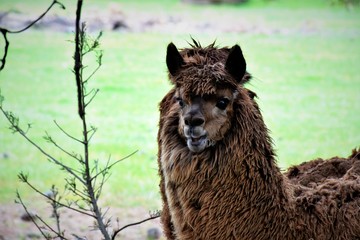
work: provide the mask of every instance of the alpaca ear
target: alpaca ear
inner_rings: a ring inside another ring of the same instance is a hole
[[[167,48],[166,63],[170,74],[174,76],[184,63],[184,61],[182,57],[176,47],[173,43],[170,43]]]
[[[245,83],[242,81],[246,71],[246,62],[242,53],[242,51],[239,45],[234,45],[230,50],[230,52],[226,61],[225,69],[236,79],[238,83]]]

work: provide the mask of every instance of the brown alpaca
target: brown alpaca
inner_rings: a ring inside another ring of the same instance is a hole
[[[161,179],[160,185],[163,203],[161,218],[166,239],[201,239],[205,240],[216,239],[266,240],[275,239],[360,239],[360,151],[354,151],[350,160],[340,159],[329,176],[317,177],[313,184],[303,184],[312,177],[311,169],[318,173],[323,172],[324,161],[319,159],[314,164],[294,167],[285,175],[281,173],[276,164],[272,143],[255,98],[256,94],[244,88],[243,84],[250,80],[250,76],[246,71],[246,63],[239,45],[230,48],[217,48],[213,45],[203,48],[195,40],[192,47],[179,52],[173,43],[168,46],[166,59],[170,80],[174,86],[160,103],[160,120],[158,136],[159,150],[158,154],[159,172]]]

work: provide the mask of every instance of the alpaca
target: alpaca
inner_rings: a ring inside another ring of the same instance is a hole
[[[323,161],[318,160],[304,168],[294,166],[285,176],[277,167],[272,142],[255,99],[257,95],[243,86],[252,78],[246,70],[246,63],[240,47],[236,45],[231,48],[218,48],[213,44],[203,48],[198,42],[194,41],[190,48],[181,49],[180,53],[174,44],[170,43],[167,48],[166,62],[169,72],[169,78],[173,86],[160,103],[160,116],[158,136],[158,158],[160,181],[160,188],[163,204],[161,220],[166,238],[183,240],[198,239],[208,240],[213,239],[257,239],[360,239],[360,167],[359,150],[354,150],[354,156],[341,173],[329,178],[318,178],[316,184],[301,184],[302,179],[312,175],[308,170],[313,167],[320,166]]]
[[[300,165],[290,167],[285,174],[288,179],[293,183],[298,183],[302,185],[307,187],[311,187],[315,185],[321,184],[328,179],[338,179],[345,178],[343,179],[351,178],[355,177],[356,179],[360,173],[360,149],[358,150],[354,149],[352,153],[348,158],[344,158],[334,157],[330,159],[326,160],[319,158],[315,160],[308,162],[301,163]]]

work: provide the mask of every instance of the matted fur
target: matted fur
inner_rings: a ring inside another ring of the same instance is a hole
[[[243,83],[251,79],[247,72],[240,82],[225,70],[226,61],[231,49],[227,48],[218,49],[212,45],[202,48],[198,43],[191,47],[180,51],[183,61],[179,70],[169,74],[170,80],[174,85],[160,103],[160,119],[158,137],[158,155],[159,173],[161,178],[160,187],[163,203],[161,218],[166,239],[201,239],[205,240],[216,239],[254,239],[258,240],[279,239],[360,239],[360,182],[359,173],[347,167],[345,175],[350,177],[326,178],[311,186],[299,184],[296,180],[291,181],[281,173],[276,164],[272,143],[255,99],[256,94],[244,88]],[[211,95],[224,88],[236,92],[236,97],[231,104],[229,116],[230,127],[216,144],[196,153],[190,151],[179,129],[181,108],[175,98],[180,90],[185,97]],[[359,165],[360,159],[353,157],[352,165]],[[297,177],[300,171],[295,170]],[[318,166],[317,161],[313,166]]]

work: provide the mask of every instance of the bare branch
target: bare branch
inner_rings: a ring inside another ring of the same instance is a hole
[[[17,132],[23,137],[32,145],[36,148],[44,155],[50,159],[51,161],[60,166],[85,185],[86,185],[85,181],[69,167],[65,165],[58,160],[53,157],[40,147],[40,146],[27,136],[25,132],[18,126],[18,119],[14,121],[14,115],[5,111],[2,107],[3,106],[0,106],[0,110],[5,116],[7,120],[8,120],[15,132]]]
[[[87,107],[92,101],[95,97],[99,91],[99,89],[96,89],[95,91],[88,102],[85,104],[85,107]]]
[[[99,89],[94,90],[96,89],[91,89],[91,90],[87,92],[84,96],[87,97],[91,94],[92,94],[96,91],[99,91]]]
[[[26,206],[23,202],[19,192],[17,191],[16,190],[17,201],[18,199],[17,203],[20,203],[24,209],[26,213],[29,217],[30,219],[34,224],[45,239],[51,239],[51,237],[47,234],[44,232],[43,232],[42,228],[38,225],[36,221],[33,217],[32,215],[28,210]]]
[[[58,233],[63,236],[63,234],[61,234],[60,217],[60,213],[59,215],[58,209],[62,206],[57,203],[60,202],[61,198],[61,196],[58,196],[58,192],[54,185],[53,185],[51,189],[50,197],[48,193],[47,195],[52,199],[48,201],[52,207],[53,213],[52,215],[55,219],[57,230]]]
[[[67,240],[67,238],[66,238],[59,232],[58,232],[55,230],[40,217],[41,216],[36,215],[37,219],[43,223],[46,227],[49,230],[55,234],[56,236],[57,237],[63,240]],[[48,236],[47,240],[48,239],[54,239],[54,237]]]
[[[94,191],[95,195],[95,199],[98,200],[101,194],[103,187],[104,183],[109,179],[110,175],[103,175],[101,181],[98,186]]]
[[[130,157],[139,151],[137,150],[132,153],[128,155],[123,158],[116,161],[109,166],[107,166],[101,171],[99,173],[92,177],[92,179],[96,178],[101,174],[106,171],[107,171],[115,165],[124,160]]]
[[[139,225],[150,220],[152,220],[160,217],[160,212],[155,213],[157,214],[150,214],[150,217],[147,218],[138,222],[133,223],[129,224],[126,225],[119,229],[115,231],[114,232],[112,236],[112,240],[115,240],[116,235],[123,230],[127,228],[132,226]]]
[[[72,186],[70,186],[69,190],[75,195],[79,197],[84,200],[89,201],[88,199],[89,199],[88,195],[87,193],[76,188]]]
[[[40,15],[37,19],[32,22],[27,26],[24,28],[20,30],[12,31],[7,29],[1,28],[0,27],[0,31],[3,37],[5,42],[4,53],[3,57],[1,60],[0,72],[5,66],[6,60],[6,59],[9,47],[9,43],[10,44],[7,38],[7,33],[14,34],[20,33],[25,31],[31,27],[45,16],[55,4],[59,4],[62,9],[65,9],[65,7],[63,4],[56,0],[53,0],[53,1],[46,11]]]
[[[32,189],[39,194],[49,200],[53,200],[52,198],[45,194],[40,191],[35,187],[28,181],[27,175],[20,173],[18,176],[21,181],[25,183]],[[63,207],[67,208],[74,211],[88,216],[94,218],[94,216],[93,215],[83,211],[81,211],[77,209],[57,201],[57,205],[58,204]]]
[[[1,32],[5,42],[4,50],[4,54],[1,60],[1,61],[0,71],[5,67],[7,54],[8,52],[9,44],[9,40],[8,42],[7,36],[8,30],[6,29],[0,28],[0,32]]]
[[[63,9],[65,9],[65,6],[61,3],[56,0],[53,0],[53,1],[46,11],[40,15],[37,19],[32,22],[27,26],[24,28],[20,30],[14,31],[7,31],[10,33],[14,33],[14,34],[23,32],[30,28],[31,27],[40,20],[50,11],[52,7],[56,4],[61,5],[59,6]]]
[[[52,144],[57,148],[69,156],[80,162],[82,161],[77,155],[69,152],[54,141],[48,133],[46,131],[46,136],[44,136],[45,141],[46,140]],[[81,174],[81,172],[75,169],[69,167],[72,171],[77,172],[79,174]]]
[[[55,119],[54,122],[59,129],[67,136],[75,141],[76,141],[83,144],[84,143],[80,140],[67,133],[56,121]]]
[[[103,57],[102,51],[99,51],[99,53],[96,58],[97,60],[98,65],[88,77],[86,78],[84,82],[86,83],[94,74],[98,71],[102,64],[102,55]]]
[[[88,132],[88,134],[91,133],[89,137],[88,136],[88,141],[89,143],[96,132],[97,130],[98,129],[93,126],[91,126],[91,128]]]

